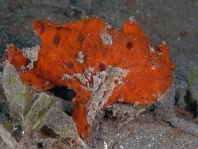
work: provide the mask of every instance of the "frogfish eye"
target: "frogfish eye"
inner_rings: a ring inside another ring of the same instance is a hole
[[[156,68],[157,64],[156,66],[156,63],[153,63],[151,64],[153,69]]]

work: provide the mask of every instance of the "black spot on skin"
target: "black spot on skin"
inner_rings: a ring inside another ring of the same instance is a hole
[[[28,81],[29,83],[33,81],[31,79],[27,79],[27,83]]]
[[[73,31],[71,30],[73,29],[66,27],[64,29],[69,31]]]
[[[48,70],[46,70],[46,74],[49,75],[52,73]]]
[[[82,88],[83,87],[78,87],[77,90],[79,92],[81,92]]]
[[[56,48],[60,45],[61,39],[60,33],[55,33],[55,34],[52,41],[53,44]]]
[[[102,63],[99,63],[99,67],[98,65],[100,71],[105,71],[106,69],[106,65]]]
[[[89,56],[85,54],[84,55],[84,61],[87,62],[89,58]]]
[[[106,51],[109,50],[106,46],[105,49]]]
[[[85,41],[86,36],[84,34],[80,33],[77,35],[77,43],[78,41],[80,45],[81,44]]]
[[[133,43],[131,42],[129,42],[126,44],[126,48],[129,50],[131,50],[133,47]]]
[[[118,80],[114,80],[114,83],[117,84],[118,82]]]
[[[85,127],[85,129],[86,131],[89,127],[87,124]]]
[[[41,25],[40,31],[40,35],[42,35],[45,31],[46,30],[46,26],[45,25]]]
[[[38,74],[36,74],[36,78],[40,78],[40,75]]]
[[[34,20],[33,25],[36,31],[38,32],[39,36],[40,36],[45,32],[46,28],[46,22],[45,24],[44,20],[40,19],[42,20],[35,21]]]
[[[64,65],[69,69],[73,69],[74,67],[74,63],[71,61],[63,61]]]
[[[48,90],[49,91],[53,93],[54,93],[55,96],[69,101],[73,101],[72,100],[76,95],[75,91],[67,87],[63,86],[58,86],[53,88]]]
[[[42,74],[40,75],[45,74],[45,71],[42,69],[41,69],[37,72],[39,72],[39,74]]]

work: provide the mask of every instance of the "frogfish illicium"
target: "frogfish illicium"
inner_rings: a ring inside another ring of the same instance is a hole
[[[19,50],[13,45],[9,45],[4,59],[8,60],[16,67],[21,69],[18,73],[23,83],[33,86],[39,89],[49,89],[56,86],[65,86],[71,88],[76,92],[76,96],[73,101],[75,108],[72,114],[73,119],[77,126],[79,135],[83,135],[88,138],[90,134],[90,130],[97,112],[103,108],[115,102],[136,103],[143,105],[147,105],[159,101],[171,86],[173,81],[173,77],[172,73],[175,67],[171,61],[166,43],[162,42],[158,47],[154,47],[146,36],[137,22],[132,17],[123,23],[123,31],[113,28],[99,18],[86,18],[79,21],[63,24],[57,24],[47,20],[42,19],[31,23],[41,40],[41,45],[34,48],[36,50],[30,54],[25,50]]]

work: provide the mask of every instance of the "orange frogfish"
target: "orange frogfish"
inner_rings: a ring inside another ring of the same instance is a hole
[[[86,18],[79,21],[63,24],[57,24],[47,20],[42,19],[31,23],[41,40],[41,47],[37,46],[35,51],[30,54],[25,50],[19,50],[13,45],[8,46],[8,52],[4,59],[8,60],[16,67],[21,69],[18,73],[23,83],[34,86],[39,89],[49,89],[56,86],[65,86],[71,88],[76,92],[76,97],[72,100],[75,107],[72,116],[77,126],[79,135],[89,138],[90,134],[90,130],[97,112],[103,108],[115,102],[136,103],[143,105],[151,104],[160,100],[173,83],[173,77],[172,73],[175,67],[171,61],[166,43],[162,42],[158,47],[154,47],[146,36],[137,22],[132,18],[124,22],[122,31],[114,28],[98,18]],[[34,57],[33,61],[30,57]]]

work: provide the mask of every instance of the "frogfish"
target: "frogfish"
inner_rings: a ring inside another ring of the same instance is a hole
[[[153,46],[137,22],[132,17],[123,23],[122,30],[116,29],[112,27],[99,18],[86,18],[78,21],[64,24],[59,24],[43,19],[31,22],[35,31],[41,40],[41,45],[33,48],[20,50],[12,44],[8,46],[7,53],[3,60],[7,60],[17,68],[20,68],[18,73],[23,83],[34,87],[38,89],[46,90],[58,86],[65,86],[72,89],[76,92],[76,96],[72,101],[75,107],[73,112],[72,117],[76,124],[79,136],[90,137],[90,130],[97,112],[106,107],[116,102],[135,103],[142,105],[148,105],[160,101],[171,86],[174,79],[172,72],[174,71],[175,67],[170,58],[168,48],[164,41],[158,46]]]

